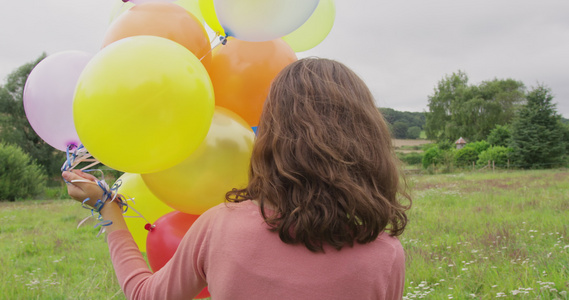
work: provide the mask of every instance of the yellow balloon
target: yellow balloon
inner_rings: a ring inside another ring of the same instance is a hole
[[[153,224],[157,219],[166,214],[174,210],[156,197],[147,187],[139,174],[125,173],[117,180],[121,185],[117,192],[129,199],[133,199],[127,201],[129,208],[124,215],[127,226],[133,237],[141,252],[146,252],[146,240],[148,232],[144,226],[149,223]],[[139,212],[137,214],[135,210]]]
[[[213,87],[206,69],[193,54],[180,44],[164,38],[152,36],[135,36],[120,40],[109,45],[96,54],[87,65],[78,80],[73,106],[73,115],[77,132],[86,149],[97,159],[104,164],[121,171],[133,173],[149,173],[164,170],[182,162],[199,146],[207,134],[214,111]]]
[[[214,4],[214,0],[199,0],[199,6],[203,17],[207,25],[215,32],[220,36],[224,36],[225,34],[224,30],[219,22],[215,11]]]
[[[224,201],[226,192],[234,188],[243,188],[247,185],[249,164],[254,140],[254,134],[248,124],[241,117],[227,109],[220,107],[216,107],[210,130],[205,140],[196,151],[182,163],[172,168],[157,173],[143,174],[142,177],[149,189],[168,205],[179,211],[190,214],[200,215],[208,209]]]
[[[320,0],[318,6],[308,20],[300,27],[291,33],[281,39],[285,40],[295,52],[302,52],[311,49],[319,44],[324,40],[331,30],[334,23],[336,10],[335,7],[334,0]]]

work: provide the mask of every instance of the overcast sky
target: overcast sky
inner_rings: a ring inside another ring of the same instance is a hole
[[[560,114],[569,119],[569,0],[484,0],[468,1],[446,0],[401,0],[389,1],[367,0],[336,0],[337,13],[334,27],[324,43],[298,56],[318,56],[339,60],[354,69],[367,83],[376,97],[378,106],[405,111],[427,111],[428,96],[432,94],[435,86],[445,75],[461,70],[468,74],[472,85],[486,80],[511,78],[522,81],[529,88],[541,83],[551,88]],[[34,60],[44,51],[48,54],[69,50],[80,50],[96,53],[99,48],[116,0],[21,0],[17,1],[4,1],[0,9],[0,82],[4,82],[6,75],[22,64]]]

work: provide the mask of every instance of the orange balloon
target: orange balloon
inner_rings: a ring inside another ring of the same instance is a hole
[[[271,82],[284,67],[297,60],[295,53],[287,43],[280,39],[262,42],[250,42],[229,38],[226,45],[220,46],[213,51],[212,62],[208,70],[213,84],[216,106],[224,107],[234,112],[244,119],[251,127],[257,126],[264,102],[267,96]]]
[[[161,37],[169,39],[182,45],[192,52],[199,59],[201,59],[203,65],[208,68],[211,61],[211,45],[206,31],[199,19],[177,4],[160,2],[149,2],[133,6],[114,21],[108,29],[103,39],[103,48],[116,41],[128,37],[142,35],[148,35]]]

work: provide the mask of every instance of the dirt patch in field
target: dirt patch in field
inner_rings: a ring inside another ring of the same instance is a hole
[[[6,200],[2,200],[1,202],[0,200],[0,209],[4,209],[13,208],[11,207],[17,206],[18,202],[14,202]]]
[[[538,176],[534,174],[510,178],[474,180],[459,180],[450,182],[436,183],[418,183],[413,189],[418,191],[432,189],[444,189],[451,188],[456,189],[457,185],[461,192],[468,193],[492,190],[515,190],[526,187],[537,188],[546,188],[560,182],[569,180],[569,172],[558,172],[560,173],[542,174]]]
[[[433,142],[428,140],[424,140],[416,139],[418,140],[406,139],[393,139],[392,141],[395,148],[399,148],[405,146],[420,146],[420,145],[432,143]]]
[[[446,183],[435,183],[437,184],[429,183],[419,183],[414,186],[413,190],[418,191],[434,189],[445,189],[447,188],[456,186],[456,183],[450,182]]]
[[[405,153],[421,153],[424,151],[422,150],[416,150],[396,149],[396,152]]]
[[[483,180],[469,183],[465,185],[465,192],[472,192],[491,189],[508,190],[515,190],[526,187],[530,188],[546,188],[560,182],[569,180],[569,172],[559,172],[561,173],[548,174],[544,174],[537,176],[534,174],[515,178],[495,179]]]
[[[499,190],[516,190],[526,185],[523,183],[525,180],[520,181],[508,179],[488,179],[490,180],[471,181],[465,182],[462,186],[461,190],[467,193],[474,192],[492,190],[498,189]]]

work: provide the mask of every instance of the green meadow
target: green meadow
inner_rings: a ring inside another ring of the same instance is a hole
[[[569,283],[569,170],[541,170],[491,173],[471,173],[409,177],[414,200],[408,229],[401,240],[407,256],[405,299],[489,299],[498,297],[530,299],[568,299]]]
[[[404,299],[489,299],[498,298],[543,299],[569,299],[569,170],[552,170],[448,174],[442,175],[414,175],[407,178],[413,198],[413,207],[409,214],[410,222],[401,240],[407,255],[406,281]],[[113,272],[104,236],[97,237],[98,229],[93,228],[94,220],[87,221],[81,228],[76,225],[91,213],[72,200],[31,200],[18,202],[0,202],[0,299],[124,299]]]

